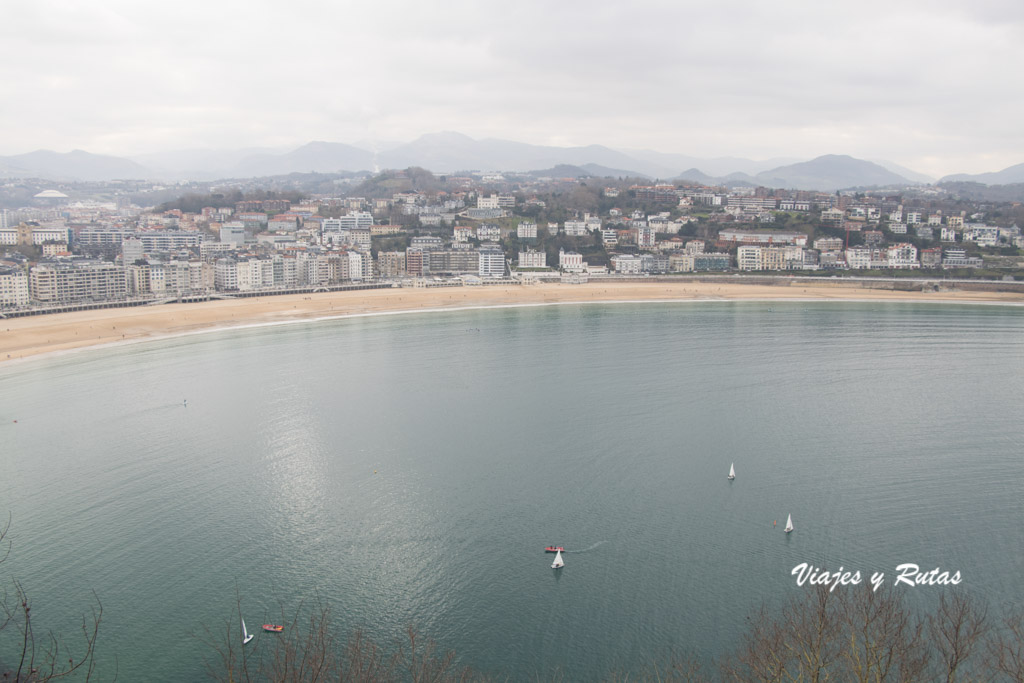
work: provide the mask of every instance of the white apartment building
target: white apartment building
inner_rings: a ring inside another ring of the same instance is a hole
[[[499,241],[501,238],[501,231],[499,225],[483,224],[477,230],[477,238],[481,241]]]
[[[807,235],[803,233],[781,232],[763,232],[728,228],[720,231],[719,240],[723,242],[731,242],[741,244],[753,244],[774,245],[791,244],[803,247],[807,242]]]
[[[518,257],[518,264],[519,268],[546,268],[546,252],[530,249],[525,251],[520,251]]]
[[[564,233],[568,236],[586,236],[588,233],[588,227],[586,221],[580,220],[567,220],[564,224]]]
[[[824,223],[835,225],[840,225],[844,218],[844,212],[838,209],[826,209],[821,212],[820,220]]]
[[[493,247],[486,247],[479,249],[479,258],[478,275],[483,278],[502,278],[505,274],[505,263],[504,254],[501,249]]]
[[[236,248],[244,245],[245,241],[245,227],[244,223],[237,221],[231,221],[223,224],[220,229],[220,242],[230,244]]]
[[[381,277],[394,277],[401,276],[406,274],[406,255],[404,251],[397,251],[393,252],[378,252],[378,271]]]
[[[889,268],[888,254],[886,250],[864,246],[858,246],[845,250],[845,257],[848,269],[870,269]]]
[[[128,238],[122,241],[122,263],[126,266],[134,263],[144,257],[144,248],[142,242],[136,238]]]
[[[298,216],[276,216],[268,220],[267,229],[274,232],[293,232],[299,228]]]
[[[737,248],[737,266],[739,270],[746,271],[754,271],[762,269],[761,247],[754,245],[744,245]]]
[[[751,245],[744,245],[737,248],[737,267],[741,270],[797,270],[805,268],[805,253],[802,247],[794,245],[771,246]]]
[[[692,272],[695,268],[695,254],[686,252],[681,253],[674,253],[669,255],[669,272]]]
[[[357,251],[347,251],[348,271],[348,279],[359,281],[372,278],[372,262],[368,253],[365,255]]]
[[[356,211],[336,218],[327,218],[322,221],[322,229],[324,233],[332,232],[349,231],[359,229],[364,229],[369,230],[373,224],[373,217],[371,213]]]
[[[477,199],[477,209],[496,209],[500,208],[499,195],[491,195],[487,196],[479,196]]]
[[[127,295],[125,268],[113,263],[91,260],[73,260],[63,262],[41,263],[31,268],[29,275],[30,298],[45,304],[58,304],[91,301],[104,301],[122,299]]]
[[[966,224],[963,230],[962,237],[963,242],[974,242],[980,246],[995,246],[999,240],[999,228],[995,226],[989,226],[981,224]]]
[[[155,253],[175,251],[179,249],[200,246],[203,241],[203,233],[196,231],[170,230],[145,230],[136,232],[135,236],[142,241],[145,253]]]
[[[52,227],[32,226],[22,224],[12,228],[0,229],[0,245],[13,246],[20,244],[39,246],[47,242],[68,243],[68,229],[64,227]]]
[[[637,227],[637,246],[640,248],[645,248],[649,249],[654,247],[655,243],[656,227]]]
[[[520,239],[537,239],[537,224],[533,222],[521,222],[517,227],[517,237]]]
[[[843,239],[839,237],[823,237],[815,240],[813,244],[814,248],[820,251],[833,251],[840,250],[844,247]]]
[[[917,248],[911,244],[907,243],[901,243],[890,246],[887,250],[887,257],[888,267],[903,269],[919,268],[918,255]]]
[[[27,307],[30,301],[29,290],[29,281],[27,273],[20,267],[0,267],[0,308]]]
[[[252,258],[236,262],[238,287],[238,291],[250,291],[273,287],[273,261],[268,258]]]
[[[616,254],[609,259],[615,272],[623,274],[638,274],[642,272],[642,260],[640,256],[633,254]]]

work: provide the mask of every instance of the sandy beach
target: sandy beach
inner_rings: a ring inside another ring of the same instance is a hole
[[[67,351],[91,346],[132,342],[222,328],[353,315],[514,305],[602,302],[728,300],[854,300],[1001,303],[1024,304],[1024,293],[977,291],[899,291],[832,282],[795,282],[782,286],[725,282],[670,281],[618,282],[599,281],[581,285],[547,284],[429,288],[396,288],[260,297],[181,304],[104,309],[6,319],[0,319],[0,362],[10,362],[42,354]]]

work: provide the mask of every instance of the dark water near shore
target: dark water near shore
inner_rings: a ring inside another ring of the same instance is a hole
[[[203,625],[220,630],[234,617],[236,585],[249,629],[318,597],[330,603],[340,631],[361,627],[386,642],[410,624],[458,653],[461,663],[518,678],[560,669],[578,681],[663,660],[674,647],[710,658],[736,646],[749,613],[797,591],[789,571],[799,563],[892,573],[903,562],[960,571],[969,590],[995,604],[1020,604],[1024,585],[1024,309],[1012,307],[847,303],[713,303],[565,306],[374,317],[217,333],[42,359],[0,369],[0,511],[12,513],[12,554],[0,571],[6,587],[15,575],[34,599],[35,618],[71,637],[95,590],[105,609],[99,651],[100,679],[108,680],[116,659],[120,681],[186,681],[203,679]],[[543,546],[564,544],[566,567],[555,573]],[[912,588],[912,600],[928,602],[943,589]],[[787,537],[781,527],[791,512],[797,530]],[[10,642],[0,641],[0,659],[9,658]],[[736,462],[737,480],[726,481],[730,462]]]

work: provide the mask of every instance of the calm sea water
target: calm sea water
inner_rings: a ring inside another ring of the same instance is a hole
[[[100,678],[133,681],[202,680],[205,630],[234,625],[236,588],[250,629],[318,597],[330,603],[340,632],[360,627],[385,642],[411,624],[458,653],[461,663],[518,678],[561,670],[577,681],[662,661],[673,648],[716,657],[737,645],[748,614],[797,592],[790,571],[797,563],[892,573],[903,562],[960,571],[969,590],[1001,606],[1024,597],[1024,310],[1010,307],[859,303],[689,303],[521,308],[363,318],[226,332],[79,353],[0,368],[0,509],[12,515],[12,555],[0,569],[6,587],[16,575],[33,598],[36,620],[71,637],[95,590],[104,608],[99,654]],[[566,546],[565,568],[554,573],[543,547],[551,542]],[[913,588],[914,600],[931,600],[942,588]],[[781,532],[788,513],[797,531]],[[725,480],[731,461],[739,476]]]

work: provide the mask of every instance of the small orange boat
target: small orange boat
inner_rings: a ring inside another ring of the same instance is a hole
[[[278,632],[278,633],[283,631],[284,626],[282,625],[263,624],[262,627],[264,631],[273,632]]]

